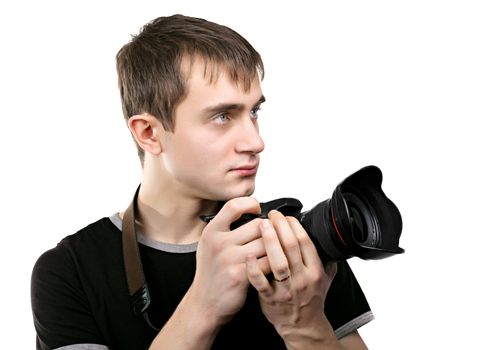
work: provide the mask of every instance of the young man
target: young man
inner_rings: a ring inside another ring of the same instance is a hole
[[[260,85],[263,75],[263,66],[260,56],[246,40],[230,29],[204,20],[177,15],[153,20],[117,54],[117,64],[124,115],[137,146],[143,169],[142,182],[136,197],[135,220],[141,263],[152,299],[145,318],[132,312],[123,257],[121,228],[125,212],[101,219],[63,240],[54,248],[41,256],[34,267],[32,278],[32,303],[38,349],[285,349],[367,349],[356,330],[373,317],[363,294],[346,262],[330,263],[324,267],[311,240],[297,220],[272,210],[266,218],[258,218],[232,230],[229,226],[245,213],[260,213],[259,201],[249,196],[254,192],[255,178],[264,144],[258,132],[258,111],[265,100]],[[218,213],[208,225],[200,219],[200,215]]]

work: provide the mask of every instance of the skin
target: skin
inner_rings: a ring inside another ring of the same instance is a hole
[[[268,219],[256,219],[230,232],[230,224],[245,213],[260,213],[259,202],[251,196],[255,187],[255,170],[259,164],[259,155],[264,149],[264,143],[259,134],[257,117],[260,105],[264,99],[258,78],[248,91],[230,80],[226,73],[221,72],[210,82],[209,76],[204,75],[204,62],[197,58],[192,65],[183,67],[187,74],[188,93],[176,109],[174,132],[166,131],[157,119],[147,114],[133,116],[128,123],[129,129],[145,153],[142,183],[138,200],[140,231],[156,240],[171,243],[189,243],[199,241],[196,257],[197,265],[195,277],[191,286],[174,313],[152,343],[151,349],[209,349],[220,328],[232,318],[245,302],[248,287],[251,283],[258,291],[263,312],[282,337],[289,349],[367,349],[358,333],[354,332],[338,341],[323,311],[323,303],[336,269],[335,265],[323,266],[310,239],[297,220],[274,211],[270,213]],[[199,215],[216,212],[218,201],[227,201],[208,226],[199,220]],[[277,280],[287,279],[282,282],[268,281],[265,276],[271,271]]]

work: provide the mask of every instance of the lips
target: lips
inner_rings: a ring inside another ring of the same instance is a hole
[[[251,176],[256,174],[258,166],[257,162],[256,164],[246,165],[240,166],[232,169],[232,171],[237,173],[242,176]]]

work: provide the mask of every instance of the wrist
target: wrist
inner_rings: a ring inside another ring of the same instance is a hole
[[[207,306],[201,301],[192,285],[184,297],[182,301],[183,301],[182,306],[186,308],[191,317],[192,322],[189,327],[194,327],[203,334],[212,334],[216,335],[221,327],[226,322],[220,318],[213,308]]]
[[[283,339],[288,350],[305,349],[328,349],[339,350],[344,349],[337,339],[331,325],[325,316],[323,318],[316,320],[302,326],[300,325],[285,327],[279,329],[278,332]]]

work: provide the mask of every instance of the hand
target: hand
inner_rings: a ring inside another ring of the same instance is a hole
[[[245,263],[247,255],[260,258],[266,255],[259,227],[261,220],[256,219],[230,232],[230,224],[239,218],[242,214],[247,213],[260,214],[260,207],[258,201],[251,197],[241,197],[229,200],[215,217],[204,229],[199,242],[196,256],[197,264],[195,277],[188,293],[196,305],[198,314],[211,322],[215,322],[219,326],[229,321],[235,313],[239,311],[245,301],[249,284],[247,276]],[[267,262],[264,258],[257,264],[267,270]]]
[[[279,211],[271,211],[268,216],[270,220],[264,218],[260,226],[261,233],[274,279],[270,282],[262,271],[256,257],[252,254],[247,257],[247,272],[250,283],[255,287],[259,294],[262,311],[288,345],[289,338],[295,340],[304,336],[316,337],[330,332],[324,332],[325,327],[332,330],[324,312],[324,303],[326,295],[336,272],[336,263],[329,263],[325,269],[321,262],[314,245],[307,233],[296,219],[292,217],[284,217]]]

